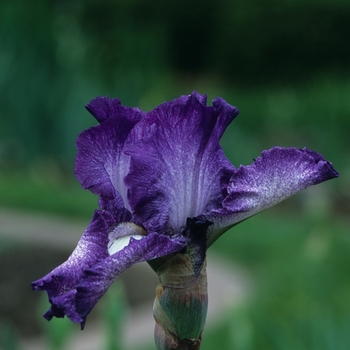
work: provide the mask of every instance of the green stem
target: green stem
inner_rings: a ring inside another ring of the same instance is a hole
[[[200,348],[201,338],[206,318],[208,301],[207,290],[206,261],[198,274],[195,274],[191,260],[191,257],[187,254],[177,254],[170,258],[161,266],[156,271],[159,277],[160,283],[157,288],[153,311],[154,317],[156,322],[155,335],[155,341],[158,350],[197,350]]]

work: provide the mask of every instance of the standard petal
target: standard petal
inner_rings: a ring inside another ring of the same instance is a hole
[[[81,277],[75,292],[56,298],[56,303],[64,306],[67,316],[75,322],[82,322],[83,328],[86,317],[94,306],[103,295],[118,276],[126,269],[137,263],[165,256],[183,249],[187,242],[181,237],[172,239],[167,236],[156,233],[151,234],[135,239],[131,237],[128,245],[121,250],[101,261],[85,271]],[[69,316],[73,314],[73,319]],[[79,318],[75,317],[79,314]]]
[[[123,150],[126,144],[134,142],[135,136],[132,131],[134,127],[142,118],[143,112],[136,108],[121,107],[119,99],[98,98],[90,102],[87,107],[90,112],[101,122],[101,124],[84,131],[79,136],[76,143],[78,151],[76,158],[76,164],[75,173],[83,188],[87,189],[100,196],[100,206],[116,215],[118,213],[121,217],[116,218],[118,221],[131,219],[127,212],[123,211],[122,208],[130,209],[127,199],[127,189],[124,183],[124,178],[128,172],[129,168],[130,157],[124,154]]]
[[[213,100],[213,106],[206,107],[206,96],[194,93],[189,96],[183,96],[171,102],[164,103],[148,114],[143,121],[138,124],[136,129],[141,129],[142,139],[131,147],[127,147],[126,152],[131,156],[130,169],[125,181],[129,189],[129,200],[135,217],[150,231],[164,232],[168,230],[177,232],[186,225],[186,217],[194,217],[220,206],[224,194],[222,183],[227,183],[234,169],[223,153],[219,143],[221,136],[228,125],[239,113],[237,109],[231,106],[221,99]]]
[[[119,109],[121,105],[121,101],[118,99],[111,99],[107,97],[98,97],[89,102],[90,103],[85,106],[88,111],[94,116],[99,123],[103,122],[103,121],[108,119],[111,115],[116,115],[119,113]]]
[[[334,169],[331,163],[324,159],[322,155],[310,150],[303,149],[275,147],[267,151],[262,152],[261,156],[257,158],[253,164],[249,166],[242,166],[234,172],[231,178],[227,189],[228,193],[222,204],[222,208],[218,210],[214,210],[209,215],[205,215],[205,218],[213,222],[207,245],[211,245],[221,234],[234,225],[251,216],[286,199],[294,194],[311,186],[339,176]]]
[[[65,298],[72,298],[75,292],[75,289],[79,282],[84,271],[94,265],[99,261],[109,256],[108,251],[109,233],[114,226],[114,220],[109,212],[98,210],[95,213],[89,226],[84,233],[73,252],[66,262],[56,268],[50,273],[44,277],[32,283],[33,290],[45,290],[47,293],[52,306],[44,316],[49,320],[53,317],[62,317],[69,312],[62,305],[62,303],[55,303],[55,300]],[[71,318],[76,322],[81,322],[80,316],[76,315]]]

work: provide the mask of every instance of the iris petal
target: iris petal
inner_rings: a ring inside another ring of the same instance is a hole
[[[257,158],[253,164],[249,166],[242,166],[234,172],[229,182],[227,189],[228,194],[224,200],[220,209],[213,210],[211,214],[205,216],[206,219],[214,222],[208,241],[208,246],[229,228],[241,221],[255,214],[280,202],[296,193],[309,187],[338,176],[331,163],[325,160],[321,154],[305,149],[275,147],[271,149],[263,152],[261,156]]]
[[[144,113],[138,109],[121,106],[118,99],[98,98],[90,102],[87,108],[101,123],[101,124],[84,131],[79,136],[76,143],[78,150],[75,172],[77,178],[84,189],[88,189],[95,194],[100,195],[100,207],[107,210],[120,217],[116,217],[117,221],[126,221],[130,219],[128,211],[123,210],[123,208],[130,209],[127,198],[127,189],[124,183],[124,179],[129,169],[130,157],[124,154],[123,150],[126,144],[131,142],[136,137],[132,131],[135,125],[141,120]]]
[[[51,319],[53,316],[58,317],[63,317],[67,310],[65,310],[64,303],[57,304],[54,300],[61,299],[59,300],[70,298],[75,294],[75,289],[79,282],[84,271],[92,266],[102,259],[106,259],[109,255],[107,249],[109,240],[108,233],[114,225],[114,220],[109,212],[97,210],[95,213],[89,226],[84,233],[73,252],[66,262],[55,268],[52,272],[40,279],[32,283],[33,290],[45,290],[52,305],[49,311],[45,314],[47,319]],[[82,322],[77,316],[72,317],[74,322]]]
[[[304,149],[275,147],[265,152],[249,166],[242,166],[237,170],[226,158],[219,144],[220,139],[226,128],[239,112],[236,108],[228,104],[222,99],[215,99],[212,106],[206,106],[206,96],[194,92],[188,96],[183,96],[171,102],[166,102],[147,114],[138,109],[121,106],[120,100],[98,97],[85,106],[100,124],[81,133],[77,139],[76,176],[83,186],[99,196],[99,204],[102,210],[96,210],[91,222],[68,260],[41,279],[32,283],[33,289],[47,291],[51,306],[44,316],[49,319],[66,315],[74,322],[80,322],[83,329],[87,315],[117,277],[126,269],[137,262],[148,261],[155,267],[160,260],[149,261],[182,251],[189,254],[196,273],[200,272],[205,256],[205,250],[224,232],[234,225],[308,187],[338,176],[331,163],[327,161],[318,153]],[[186,221],[206,224],[205,229],[189,233],[186,229]]]
[[[219,143],[221,136],[228,125],[240,112],[220,98],[213,101],[213,106],[206,106],[206,96],[194,93],[189,96],[183,96],[171,102],[164,103],[149,113],[136,127],[142,129],[143,136],[139,142],[126,149],[126,153],[131,156],[130,169],[125,181],[129,189],[129,201],[135,217],[150,231],[164,232],[168,229],[177,232],[186,225],[186,217],[195,217],[219,206],[223,198],[222,189],[222,182],[228,180],[234,169],[223,153]]]
[[[130,242],[126,247],[112,255],[85,271],[77,288],[77,292],[71,308],[76,308],[78,314],[84,319],[98,301],[104,294],[118,276],[125,270],[137,263],[162,257],[176,252],[184,248],[186,241],[181,238],[173,239],[167,236],[154,233],[148,235],[138,239],[130,238]]]
[[[112,115],[117,115],[119,111],[121,105],[121,101],[117,98],[114,98],[110,99],[107,97],[98,97],[89,102],[90,103],[85,106],[88,111],[94,116],[99,123],[100,123],[106,120]]]
[[[97,210],[91,223],[68,260],[41,279],[32,283],[33,290],[45,290],[48,294],[51,305],[50,309],[45,313],[44,317],[49,320],[53,317],[69,317],[74,323],[80,323],[84,327],[86,317],[97,302],[102,297],[113,282],[124,270],[137,263],[165,256],[176,252],[184,248],[187,242],[183,237],[176,237],[172,238],[152,232],[146,236],[138,235],[139,229],[135,230],[135,236],[124,236],[120,239],[128,238],[129,242],[115,253],[110,255],[108,251],[109,233],[115,222],[109,213]],[[127,235],[131,233],[127,227]]]

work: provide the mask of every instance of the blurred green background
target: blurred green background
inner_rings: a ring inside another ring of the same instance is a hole
[[[218,96],[241,109],[241,114],[228,129],[222,143],[226,153],[234,165],[250,164],[262,151],[276,145],[306,147],[316,150],[329,159],[340,173],[340,178],[300,194],[284,203],[237,226],[223,237],[213,248],[228,259],[243,266],[254,278],[253,296],[238,310],[234,309],[222,316],[222,323],[205,332],[202,349],[348,349],[350,342],[348,332],[350,317],[350,247],[349,224],[350,194],[350,2],[346,0],[323,1],[309,0],[189,1],[179,0],[175,2],[130,0],[45,0],[1,0],[0,20],[0,206],[60,214],[88,221],[98,202],[95,197],[82,190],[73,175],[76,137],[83,130],[95,124],[94,120],[84,109],[84,105],[98,95],[121,98],[123,104],[149,110],[162,102],[196,90],[207,94],[209,101]]]

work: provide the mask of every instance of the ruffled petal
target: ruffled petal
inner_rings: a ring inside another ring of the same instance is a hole
[[[78,151],[76,158],[76,164],[75,173],[83,188],[87,189],[100,196],[100,206],[116,215],[121,215],[115,219],[119,221],[126,221],[130,219],[130,215],[123,208],[130,209],[127,199],[127,189],[124,183],[124,178],[128,172],[129,168],[130,157],[124,154],[123,150],[126,144],[134,142],[135,135],[132,131],[134,127],[142,118],[144,113],[136,108],[121,107],[119,99],[98,98],[90,102],[87,108],[101,123],[101,124],[84,131],[79,136],[76,143]]]
[[[234,172],[231,178],[227,189],[228,195],[223,201],[221,209],[214,210],[208,215],[204,215],[205,219],[212,221],[214,224],[211,230],[208,241],[208,245],[212,244],[221,234],[234,225],[259,212],[280,202],[298,192],[307,188],[338,176],[331,163],[324,159],[322,155],[310,150],[304,149],[274,147],[267,151],[262,152],[261,156],[257,158],[253,164],[249,166],[242,166]]]
[[[111,214],[105,211],[97,210],[95,213],[89,226],[84,233],[75,249],[67,261],[56,268],[46,276],[32,283],[33,290],[45,290],[52,305],[44,316],[49,321],[53,316],[58,317],[63,317],[66,312],[65,308],[60,304],[55,303],[56,298],[71,298],[75,293],[75,289],[79,282],[82,276],[84,271],[94,265],[99,261],[108,257],[108,251],[109,233],[114,226],[115,221]],[[75,322],[81,322],[79,315],[72,315],[70,318]]]
[[[43,278],[32,283],[33,290],[46,290],[52,307],[43,316],[50,321],[54,316],[60,318],[67,316],[72,322],[79,323],[84,328],[86,317],[94,306],[107,290],[120,273],[136,263],[154,259],[174,253],[186,247],[187,240],[183,236],[170,237],[156,233],[147,234],[143,229],[131,223],[120,224],[114,229],[114,219],[107,211],[96,211],[91,223],[68,260]],[[113,239],[119,248],[109,249],[110,243]],[[111,255],[110,251],[117,251]]]
[[[126,153],[131,156],[130,169],[125,181],[129,189],[129,201],[136,219],[150,231],[164,232],[168,230],[172,232],[177,232],[186,225],[186,217],[194,217],[220,206],[223,196],[223,182],[227,182],[233,172],[234,168],[224,155],[219,144],[220,139],[224,131],[231,121],[238,115],[239,111],[221,99],[213,100],[213,106],[206,107],[206,96],[194,93],[189,96],[183,96],[171,102],[164,103],[149,113],[142,122],[137,125],[136,129],[141,130],[142,138],[139,142],[126,149]]]
[[[125,270],[137,263],[159,258],[176,252],[184,248],[187,242],[181,237],[173,238],[155,233],[151,233],[146,236],[135,239],[131,237],[130,242],[126,247],[110,256],[106,259],[100,262],[84,272],[79,284],[73,304],[67,305],[68,309],[74,309],[84,320],[94,306],[105,293],[117,277]]]
[[[107,97],[98,97],[89,102],[90,103],[85,106],[88,111],[94,116],[99,123],[100,123],[108,119],[110,116],[119,114],[119,110],[121,105],[121,101],[117,98],[113,98],[111,99]]]

